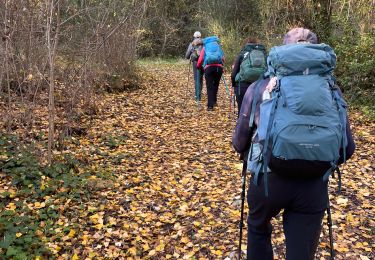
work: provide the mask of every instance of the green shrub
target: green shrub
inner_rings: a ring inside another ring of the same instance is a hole
[[[339,39],[335,39],[334,44],[334,48],[338,58],[337,67],[335,74],[337,77],[339,85],[345,90],[345,94],[349,102],[353,104],[359,104],[367,106],[372,110],[375,108],[374,104],[375,84],[375,34],[365,34],[353,36],[350,32]]]
[[[11,179],[16,188],[11,191],[0,192],[0,259],[32,259],[39,257],[46,259],[52,258],[53,254],[46,244],[51,238],[58,241],[64,234],[55,234],[56,222],[59,217],[58,207],[53,203],[56,198],[61,201],[72,200],[78,202],[82,202],[82,196],[88,196],[87,178],[94,173],[88,171],[79,171],[79,167],[85,167],[75,157],[68,154],[55,159],[54,163],[50,166],[42,165],[38,159],[35,147],[31,144],[25,145],[15,137],[10,135],[0,134],[0,172],[5,173],[2,177]],[[97,175],[102,173],[95,173]]]

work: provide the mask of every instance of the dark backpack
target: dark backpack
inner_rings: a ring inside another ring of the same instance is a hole
[[[203,40],[204,50],[205,48],[204,54],[204,58],[203,67],[204,67],[209,64],[222,64],[223,62],[223,58],[224,54],[221,47],[219,43],[219,38],[216,36],[210,36],[212,37],[208,37]]]
[[[332,72],[336,65],[336,56],[331,47],[325,44],[291,44],[271,48],[268,59],[268,72],[277,78],[277,84],[271,93],[271,97],[263,101],[260,106],[260,117],[256,136],[257,142],[252,145],[248,163],[249,170],[255,173],[255,182],[260,172],[264,173],[265,183],[269,171],[291,174],[297,176],[303,174],[309,177],[314,176],[323,176],[326,180],[337,167],[340,157],[340,150],[343,151],[343,162],[346,158],[345,149],[347,145],[346,128],[347,106],[334,82]]]
[[[203,43],[202,39],[195,39],[192,43],[192,52],[190,58],[191,61],[197,61],[199,58],[201,51],[203,47]]]
[[[264,46],[259,44],[247,44],[242,52],[243,58],[240,66],[240,70],[237,74],[235,78],[236,82],[246,82],[250,83],[256,81],[266,70],[266,51]]]

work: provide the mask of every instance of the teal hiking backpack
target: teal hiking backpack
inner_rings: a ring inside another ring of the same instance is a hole
[[[260,106],[260,116],[256,138],[258,142],[253,145],[249,158],[248,169],[255,173],[254,182],[258,182],[259,173],[263,171],[266,194],[268,196],[267,175],[269,171],[292,174],[296,176],[322,176],[325,181],[337,168],[340,157],[340,150],[342,151],[344,163],[346,158],[345,149],[347,145],[346,128],[347,106],[334,82],[332,72],[336,65],[336,55],[330,46],[323,44],[298,43],[274,47],[270,51],[267,62],[269,75],[277,77],[277,83],[270,95],[269,99],[263,100]]]
[[[265,72],[267,67],[266,64],[266,51],[264,46],[260,44],[247,44],[242,52],[243,52],[243,59],[240,66],[240,70],[237,74],[235,78],[236,82],[247,82],[251,83],[255,81]]]
[[[207,37],[203,39],[204,51],[204,58],[203,67],[204,67],[209,64],[222,64],[223,62],[223,56],[224,54],[221,47],[219,43],[219,38],[216,36],[210,36],[212,37]]]

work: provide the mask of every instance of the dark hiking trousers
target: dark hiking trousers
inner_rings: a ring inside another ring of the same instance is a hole
[[[247,259],[254,260],[273,260],[273,253],[271,239],[272,226],[269,221],[283,209],[283,228],[285,236],[286,250],[286,260],[312,260],[316,251],[322,226],[322,220],[327,206],[328,192],[327,190],[328,182],[324,182],[321,177],[307,180],[285,178],[273,173],[269,173],[268,178],[269,197],[265,196],[263,180],[263,176],[259,177],[259,184],[257,187],[253,182],[252,176],[248,192],[249,217],[248,218],[248,234]]]
[[[205,73],[205,77],[207,90],[207,107],[212,109],[217,102],[217,97],[218,89],[223,71],[223,67],[213,66],[211,67],[207,67],[204,72]]]
[[[246,92],[248,88],[251,84],[252,83],[241,82],[240,83],[236,83],[236,85],[234,87],[234,92],[235,94],[238,107],[238,115],[239,115],[243,99]]]
[[[194,82],[195,90],[195,99],[196,101],[200,101],[201,99],[202,88],[203,80],[203,74],[200,69],[197,68],[197,61],[193,61],[192,63],[193,69]]]

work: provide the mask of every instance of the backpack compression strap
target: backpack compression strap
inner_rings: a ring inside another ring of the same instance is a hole
[[[340,118],[341,124],[341,130],[343,134],[342,136],[341,145],[340,149],[342,149],[343,155],[343,163],[347,162],[346,161],[346,148],[347,144],[346,127],[346,117],[344,107],[345,109],[346,105],[343,101],[337,90],[337,88],[332,87],[331,90],[333,94],[336,103]],[[338,189],[340,193],[341,189],[341,173],[338,167],[338,165],[339,157],[336,161],[332,162],[331,163],[331,168],[327,170],[327,171],[323,177],[323,180],[326,181],[328,180],[329,176],[333,174],[335,170],[337,171],[339,180],[338,185]]]

